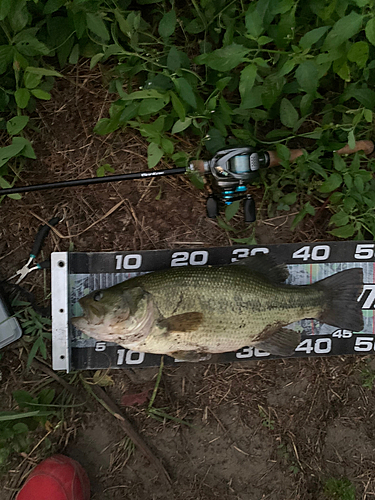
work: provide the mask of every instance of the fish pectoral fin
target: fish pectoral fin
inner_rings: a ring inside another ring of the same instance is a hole
[[[179,360],[190,362],[196,362],[209,360],[211,358],[211,354],[203,352],[193,351],[176,351],[168,353],[168,355],[173,357]]]
[[[300,342],[300,333],[290,329],[280,327],[278,324],[273,327],[269,327],[262,332],[258,337],[258,340],[252,343],[252,346],[274,355],[283,356],[291,356]]]
[[[189,313],[185,313],[168,317],[158,321],[158,326],[162,328],[166,328],[168,332],[191,332],[197,330],[201,324],[203,320],[203,313],[199,312],[193,312]]]

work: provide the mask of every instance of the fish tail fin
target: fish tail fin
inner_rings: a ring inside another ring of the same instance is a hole
[[[318,319],[323,322],[339,328],[358,332],[362,330],[364,325],[362,310],[358,300],[363,288],[363,268],[353,268],[335,274],[316,283],[315,286],[321,289],[325,292],[325,299],[326,305]]]

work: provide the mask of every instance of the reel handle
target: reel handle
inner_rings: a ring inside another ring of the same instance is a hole
[[[354,148],[351,148],[347,145],[340,149],[336,151],[334,151],[340,155],[353,154],[359,151],[363,151],[367,155],[371,154],[374,150],[374,143],[369,140],[363,140],[359,141],[356,141]],[[276,151],[268,151],[269,159],[269,167],[277,166],[280,165],[280,159],[277,155]],[[303,155],[304,149],[291,149],[290,152],[290,162],[294,162],[297,158]]]
[[[244,200],[243,211],[244,209],[244,218],[246,223],[250,223],[255,222],[256,218],[256,209],[254,199],[248,194]]]

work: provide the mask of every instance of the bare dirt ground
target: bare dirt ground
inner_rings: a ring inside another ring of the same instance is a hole
[[[10,470],[0,478],[1,500],[12,499],[28,471],[40,460],[53,452],[60,452],[79,460],[88,472],[92,486],[92,500],[130,499],[135,500],[170,498],[178,500],[314,500],[355,498],[350,496],[329,496],[324,491],[325,480],[347,478],[356,486],[355,499],[372,499],[375,495],[375,393],[363,385],[363,370],[375,370],[375,361],[368,357],[338,357],[326,359],[301,359],[236,363],[230,365],[186,364],[164,369],[154,406],[191,425],[172,420],[159,422],[147,414],[147,402],[122,410],[168,471],[172,481],[169,486],[137,449],[133,450],[114,417],[92,398],[90,410],[83,406],[65,409],[62,425],[40,431],[35,440],[35,448],[30,454],[13,454]],[[108,251],[232,245],[229,235],[205,216],[205,197],[182,176],[27,194],[19,201],[5,199],[0,207],[0,279],[13,274],[26,260],[41,219],[48,220],[58,212],[65,217],[58,227],[63,239],[51,233],[44,248],[46,258],[53,251]],[[117,173],[147,170],[146,145],[140,137],[128,131],[104,137],[94,136],[92,129],[98,119],[106,114],[112,96],[103,90],[100,72],[89,72],[84,65],[67,74],[67,80],[57,82],[51,102],[39,103],[34,119],[33,143],[38,159],[28,163],[22,172],[20,185],[93,176],[102,163],[110,163]],[[59,391],[59,385],[34,366],[27,372],[24,343],[18,342],[4,349],[1,360],[0,405],[3,410],[12,408],[11,392],[15,389],[35,389],[49,383]],[[285,215],[269,220],[265,216],[257,222],[256,237],[259,244],[326,240],[324,215],[293,233],[289,229],[292,216]],[[123,394],[140,393],[154,386],[156,371],[135,374],[122,370],[108,372],[115,384],[105,389],[119,405]],[[47,303],[49,290],[48,276],[36,271],[25,280],[24,286],[35,294],[43,306]],[[92,373],[83,372],[82,376],[92,382]],[[65,380],[78,382],[77,374]],[[43,438],[48,430],[49,447]],[[256,188],[252,188],[256,198],[261,196]],[[243,235],[250,236],[249,230],[244,228]]]

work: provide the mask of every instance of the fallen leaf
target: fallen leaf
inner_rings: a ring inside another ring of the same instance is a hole
[[[139,393],[127,394],[123,395],[121,399],[121,405],[124,406],[129,406],[140,405],[144,403],[148,400],[151,389],[149,389]]]

